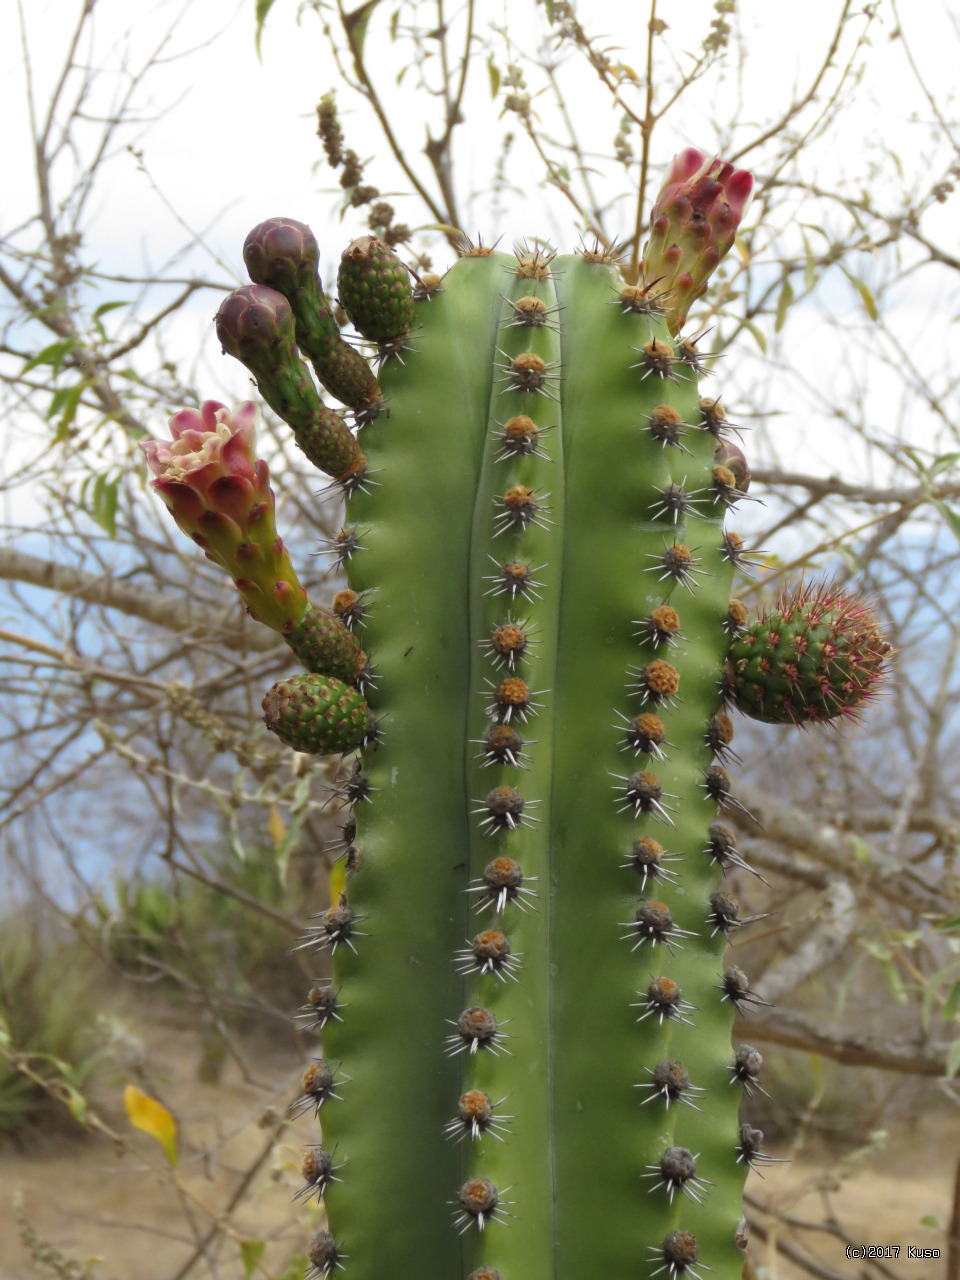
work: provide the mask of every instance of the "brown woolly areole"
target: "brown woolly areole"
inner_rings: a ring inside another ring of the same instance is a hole
[[[538,391],[543,387],[547,376],[547,366],[545,361],[539,356],[531,352],[523,352],[513,359],[508,368],[509,378],[516,389],[528,391]]]
[[[492,634],[491,641],[493,649],[500,655],[507,657],[521,657],[526,650],[527,638],[522,626],[514,623],[506,623],[496,627]]]
[[[496,691],[496,699],[499,705],[506,707],[523,707],[528,704],[530,696],[529,687],[525,681],[516,677],[508,677],[500,683]]]
[[[680,630],[680,616],[672,606],[662,605],[655,608],[650,615],[650,621],[655,630],[665,636],[675,635]]]
[[[517,278],[544,281],[548,278],[550,263],[555,255],[537,250],[532,253],[520,251],[516,251],[517,263],[515,274]]]
[[[503,501],[505,506],[512,510],[531,507],[536,505],[534,491],[522,485],[514,485],[505,493]]]
[[[643,346],[644,361],[648,370],[664,378],[670,374],[674,358],[674,351],[670,344],[656,338],[652,338]]]
[[[538,429],[532,419],[526,415],[518,415],[509,419],[504,425],[504,438],[525,443],[537,439],[539,434]]]
[[[542,299],[532,295],[528,295],[516,300],[513,305],[516,316],[522,322],[533,325],[544,325],[547,315],[547,308]]]
[[[661,659],[655,659],[645,667],[643,675],[646,687],[654,694],[662,698],[667,698],[675,696],[678,690],[680,677],[677,669],[669,663]]]

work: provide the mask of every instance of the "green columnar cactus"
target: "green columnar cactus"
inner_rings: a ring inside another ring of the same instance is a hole
[[[267,725],[298,750],[354,752],[337,791],[350,804],[347,892],[312,927],[307,942],[334,951],[334,982],[311,992],[307,1009],[323,1039],[294,1111],[317,1110],[324,1144],[305,1156],[302,1196],[323,1195],[331,1224],[311,1241],[312,1276],[342,1268],[363,1280],[624,1280],[661,1274],[733,1280],[742,1270],[741,1194],[746,1168],[764,1158],[758,1132],[738,1122],[741,1093],[759,1088],[760,1054],[731,1040],[732,1015],[754,999],[742,970],[722,966],[726,937],[744,921],[722,875],[743,861],[723,814],[731,805],[729,701],[769,719],[825,718],[855,706],[877,681],[884,645],[866,608],[834,595],[804,595],[755,627],[729,591],[744,545],[722,522],[750,485],[745,457],[726,436],[720,403],[697,392],[702,360],[692,341],[677,338],[688,305],[731,242],[750,188],[749,176],[690,151],[676,160],[658,204],[640,286],[624,286],[602,253],[556,259],[536,248],[512,256],[475,249],[415,297],[395,256],[368,236],[344,253],[340,296],[358,329],[380,348],[379,395],[354,400],[362,430],[364,483],[344,483],[347,523],[330,548],[350,580],[329,614],[306,618],[289,641],[311,672],[277,683],[263,702]],[[300,348],[313,359],[318,324],[332,346],[311,233],[299,223],[273,219],[248,236],[244,254],[258,287],[287,295]],[[247,322],[250,306],[283,309],[242,289],[217,316],[221,341],[255,373],[263,396],[301,431],[304,412],[316,414],[286,334]],[[326,469],[342,481],[343,440]]]

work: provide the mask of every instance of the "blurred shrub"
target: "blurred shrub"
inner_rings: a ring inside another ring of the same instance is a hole
[[[315,968],[296,950],[297,934],[242,900],[187,876],[142,877],[115,886],[112,901],[103,897],[96,905],[98,931],[107,955],[124,972],[190,998],[203,997],[204,1003],[230,1022],[251,1029],[264,1014],[288,1016],[302,1002]],[[230,849],[208,868],[211,878],[284,915],[292,910],[272,853],[254,848],[240,858]]]
[[[65,940],[52,919],[19,914],[0,919],[0,1134],[23,1138],[31,1125],[61,1125],[83,1120],[86,1107],[85,1092],[100,1061],[98,1021],[104,1010],[96,958],[78,942]]]

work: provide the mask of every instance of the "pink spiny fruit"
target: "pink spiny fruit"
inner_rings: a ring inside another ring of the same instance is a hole
[[[753,180],[751,173],[691,147],[674,157],[651,213],[651,228],[641,264],[642,277],[648,296],[662,305],[672,333],[681,330],[691,303],[705,292],[707,280],[732,245],[752,194]]]
[[[874,695],[885,674],[885,660],[891,651],[874,612],[865,600],[827,585],[784,591],[773,608],[765,611],[730,641],[724,680],[727,693],[738,708],[755,719],[773,723],[797,723],[855,717],[861,704]]]
[[[198,409],[186,408],[173,415],[168,424],[172,439],[140,442],[154,477],[152,484],[182,530],[203,549],[208,558],[230,573],[251,615],[273,629],[284,633],[294,628],[306,612],[307,600],[276,527],[274,495],[270,487],[268,464],[255,456],[257,406],[247,401],[231,415],[225,405],[208,399]]]

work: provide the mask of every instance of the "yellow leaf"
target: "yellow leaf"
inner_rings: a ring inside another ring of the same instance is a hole
[[[128,1083],[124,1092],[124,1103],[128,1118],[133,1126],[147,1133],[158,1141],[163,1148],[172,1167],[177,1166],[177,1124],[175,1118],[161,1103],[145,1094],[134,1085]]]
[[[268,822],[268,830],[276,848],[280,848],[286,835],[287,829],[276,805],[271,806]]]
[[[335,906],[339,904],[341,894],[345,891],[346,877],[346,859],[342,859],[332,867],[330,877],[330,885],[331,903]]]

